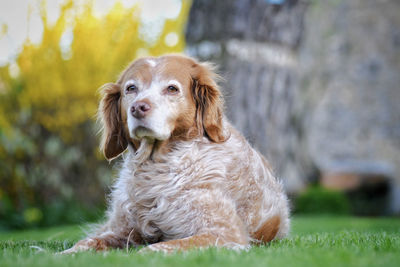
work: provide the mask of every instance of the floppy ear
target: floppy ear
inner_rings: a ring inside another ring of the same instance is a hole
[[[127,148],[128,142],[126,137],[124,133],[124,125],[121,116],[121,99],[120,86],[116,84],[112,83],[108,83],[101,87],[101,91],[103,96],[100,104],[98,114],[102,124],[102,137],[101,148],[106,158],[110,160],[118,156]]]
[[[205,136],[211,141],[217,143],[224,142],[226,139],[223,132],[222,122],[223,106],[223,102],[220,91],[217,84],[214,79],[218,76],[212,71],[212,66],[205,63],[199,64],[196,63],[192,66],[196,69],[192,75],[192,92],[196,106],[196,123],[198,131]]]

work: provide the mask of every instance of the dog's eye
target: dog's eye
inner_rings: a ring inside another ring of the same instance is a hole
[[[174,86],[170,85],[169,87],[168,85],[167,92],[170,94],[174,94],[178,92],[179,90]]]
[[[136,92],[138,90],[137,86],[133,85],[129,85],[126,89],[126,92],[129,93]]]

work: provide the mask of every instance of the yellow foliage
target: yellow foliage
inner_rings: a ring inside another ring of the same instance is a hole
[[[0,134],[2,130],[3,131],[7,131],[6,130],[11,128],[10,122],[10,118],[8,117],[9,101],[4,96],[8,94],[11,90],[12,80],[9,74],[9,70],[8,66],[3,66],[5,67],[0,67]],[[1,151],[1,146],[0,148],[0,153]]]
[[[140,18],[140,7],[125,8],[122,4],[118,3],[103,17],[99,18],[94,15],[93,8],[88,0],[83,11],[79,11],[74,2],[70,0],[62,7],[61,14],[54,26],[48,25],[46,12],[42,11],[42,18],[44,26],[43,40],[38,46],[27,42],[17,59],[23,90],[18,96],[18,101],[21,107],[31,109],[33,120],[53,132],[59,134],[66,140],[73,138],[74,127],[95,117],[98,102],[97,89],[104,83],[116,80],[120,71],[134,58],[144,53],[157,56],[164,53],[175,52],[182,52],[185,44],[183,32],[191,1],[183,0],[180,14],[176,19],[165,22],[163,31],[155,43],[149,43],[139,38]],[[73,41],[66,51],[61,48],[60,44],[68,31],[73,33]],[[0,114],[0,123],[7,125],[2,120]]]

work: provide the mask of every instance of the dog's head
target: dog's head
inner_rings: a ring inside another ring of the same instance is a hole
[[[125,150],[130,143],[135,149],[143,138],[157,140],[188,139],[203,135],[213,142],[223,142],[225,138],[222,127],[222,108],[223,104],[221,94],[215,81],[216,75],[209,64],[197,62],[193,59],[178,55],[168,55],[156,58],[149,57],[136,60],[124,71],[117,82],[107,84],[102,87],[103,97],[100,104],[99,115],[103,125],[103,134],[102,147],[104,154],[107,159],[115,158]]]

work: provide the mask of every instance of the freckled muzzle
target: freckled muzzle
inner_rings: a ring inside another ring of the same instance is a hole
[[[147,98],[143,98],[130,104],[130,106],[127,110],[128,115],[127,120],[128,128],[131,138],[138,140],[142,139],[146,137],[153,139],[162,140],[169,138],[171,132],[170,128],[166,122],[167,111],[161,111],[159,105],[154,104]]]

